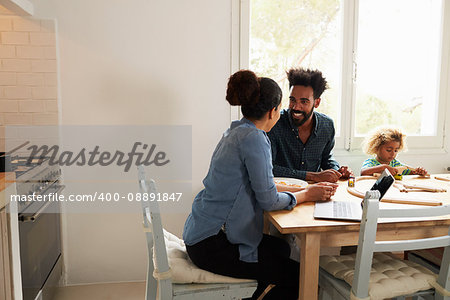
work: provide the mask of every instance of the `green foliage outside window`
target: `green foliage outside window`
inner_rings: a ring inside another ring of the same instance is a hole
[[[322,96],[321,104],[317,110],[328,115],[335,121],[336,135],[339,137],[341,108],[340,97],[340,88],[341,76],[340,63],[342,59],[341,46],[342,33],[341,24],[341,0],[251,0],[250,41],[250,69],[254,71],[259,75],[269,77],[277,81],[283,91],[283,109],[288,106],[289,87],[285,71],[293,67],[301,67],[321,70],[328,82],[329,88]],[[412,99],[390,99],[384,95],[377,93],[381,90],[373,89],[371,93],[366,89],[358,89],[356,94],[355,121],[354,133],[358,135],[365,135],[374,128],[383,125],[396,125],[402,127],[410,135],[421,134],[422,105],[427,102],[419,95]],[[371,61],[382,57],[365,57]],[[375,2],[369,4],[376,6]],[[387,88],[381,84],[380,87]]]
[[[260,75],[272,78],[277,81],[283,90],[283,108],[288,106],[289,87],[285,72],[292,67],[301,67],[321,70],[329,83],[330,89],[322,95],[322,101],[318,110],[325,113],[337,121],[339,117],[338,89],[339,75],[338,41],[339,13],[340,0],[309,0],[305,1],[291,0],[276,1],[270,0],[251,0],[251,9],[250,68]]]

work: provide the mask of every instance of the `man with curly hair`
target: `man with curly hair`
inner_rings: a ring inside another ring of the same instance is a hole
[[[313,111],[319,107],[321,101],[320,97],[327,87],[327,82],[320,71],[300,68],[293,68],[286,73],[289,81],[290,95],[289,109],[282,111],[279,121],[268,134],[272,145],[273,172],[275,177],[290,177],[317,182],[336,182],[340,178],[347,178],[352,175],[352,171],[346,166],[339,166],[338,162],[333,158],[332,152],[335,142],[335,131],[332,119],[324,114]]]

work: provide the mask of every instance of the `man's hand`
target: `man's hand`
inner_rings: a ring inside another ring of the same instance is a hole
[[[306,197],[305,201],[318,202],[322,202],[329,201],[333,195],[334,195],[338,186],[338,184],[334,183],[323,182],[321,183],[314,184],[308,186],[305,191],[306,193]]]
[[[347,166],[341,166],[339,170],[337,171],[342,174],[341,179],[347,179],[351,176],[354,176],[353,171]]]
[[[308,172],[306,178],[306,180],[310,180],[316,182],[330,182],[332,183],[337,182],[342,175],[341,173],[333,169],[329,169],[321,172]]]

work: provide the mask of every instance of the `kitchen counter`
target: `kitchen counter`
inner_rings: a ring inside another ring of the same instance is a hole
[[[7,203],[6,195],[9,193],[5,193],[5,190],[15,183],[15,173],[13,172],[4,172],[0,173],[0,211]]]

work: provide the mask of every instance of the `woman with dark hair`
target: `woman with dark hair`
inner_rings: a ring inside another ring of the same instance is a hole
[[[328,183],[312,185],[303,190],[295,192],[278,192],[273,180],[270,142],[266,134],[279,119],[282,93],[276,82],[271,79],[257,76],[251,71],[241,70],[231,76],[228,83],[226,99],[232,105],[240,105],[244,118],[233,122],[216,147],[211,160],[209,171],[203,182],[205,188],[195,197],[192,207],[192,211],[186,221],[183,236],[189,256],[198,267],[214,273],[239,278],[257,279],[258,287],[252,299],[256,299],[270,283],[276,285],[263,299],[298,299],[299,264],[289,258],[290,252],[289,245],[283,240],[263,234],[263,211],[291,209],[299,203],[307,201],[327,201],[335,192],[337,185]]]

